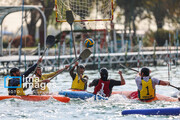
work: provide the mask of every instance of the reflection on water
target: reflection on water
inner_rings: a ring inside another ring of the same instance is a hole
[[[107,120],[122,119],[126,120],[139,119],[180,119],[180,116],[150,116],[134,115],[122,116],[121,114],[122,110],[129,109],[155,108],[174,107],[180,107],[180,102],[170,102],[158,101],[150,103],[143,103],[139,101],[134,100],[130,100],[123,96],[119,95],[112,95],[108,101],[94,101],[93,99],[83,100],[75,99],[70,101],[70,103],[62,103],[57,101],[53,99],[47,101],[39,102],[34,102],[24,101],[16,99],[6,100],[0,101],[0,107],[1,105],[0,114],[0,118],[4,120],[20,119],[25,120],[51,120],[55,119],[72,120],[76,119],[83,120],[87,119],[88,120]],[[72,80],[68,72],[63,72],[65,73],[60,74],[57,78],[53,79],[49,85],[51,92],[55,93],[56,92],[67,89],[71,87],[71,82]],[[123,74],[126,81],[126,85],[122,86],[118,86],[113,88],[114,91],[135,91],[137,88],[134,79],[136,73],[132,71],[127,70],[123,70]],[[157,68],[151,67],[152,72],[150,76],[158,78],[161,80],[168,80],[168,73],[167,67],[155,67]],[[180,86],[180,69],[174,67],[171,72],[171,84],[176,86]],[[173,95],[177,90],[171,87],[157,86],[156,85],[157,93],[169,96]],[[84,72],[90,77],[89,82],[96,78],[100,77],[98,71],[88,71]],[[117,70],[109,70],[109,78],[113,79],[120,80]],[[0,85],[0,89],[1,87],[0,94],[3,95],[7,95],[7,89],[3,88],[3,79],[1,76]],[[88,91],[92,92],[94,88],[88,88]]]

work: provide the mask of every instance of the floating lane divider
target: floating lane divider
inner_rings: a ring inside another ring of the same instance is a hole
[[[24,96],[0,96],[0,100],[9,99],[13,98],[29,101],[42,101],[49,100],[50,98],[57,99],[55,100],[62,102],[67,103],[71,100],[69,99],[71,98],[60,95],[28,95]]]
[[[176,116],[180,115],[180,108],[159,108],[155,109],[140,109],[128,110],[124,110],[122,111],[122,115],[136,114],[147,115],[176,115]]]
[[[103,97],[99,95],[95,95],[92,93],[85,91],[81,91],[67,90],[62,90],[64,91],[60,91],[59,94],[59,95],[63,95],[70,98],[78,98],[83,100],[94,97],[95,100],[108,100],[108,98],[107,97]]]

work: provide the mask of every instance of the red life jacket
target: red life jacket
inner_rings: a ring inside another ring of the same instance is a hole
[[[98,93],[104,97],[109,97],[111,92],[110,91],[109,87],[110,81],[108,80],[109,81],[104,81],[100,79],[97,86],[94,88],[94,90],[93,94],[97,94]]]

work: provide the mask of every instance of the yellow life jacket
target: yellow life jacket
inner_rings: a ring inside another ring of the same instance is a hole
[[[8,88],[9,95],[16,95],[21,96],[25,95],[25,93],[23,89],[23,84],[22,82],[21,87],[20,84],[17,85],[20,86],[19,88]],[[12,79],[8,80],[8,86],[12,86],[10,84],[10,80]]]
[[[23,89],[23,85],[22,83],[21,88],[16,88],[16,95],[21,96],[25,95],[25,93]],[[20,86],[19,84],[18,86]]]
[[[142,83],[142,88],[139,92],[138,90],[138,95],[140,100],[149,100],[154,98],[155,96],[155,89],[153,87],[151,78],[149,78],[149,80],[147,82],[143,80],[143,77],[141,81]]]
[[[38,95],[49,94],[49,88],[47,87],[47,84],[44,83],[42,83],[43,80],[47,79],[43,77],[43,75],[42,75],[41,79],[39,79],[39,81],[40,83],[39,83],[39,89],[37,89],[37,93]],[[45,84],[45,87],[44,84]],[[43,85],[43,86],[42,85]]]
[[[36,83],[34,78],[33,85],[34,88],[36,84],[40,84],[38,85],[39,87],[40,88],[36,90],[36,91],[38,95],[42,95],[47,94],[45,95],[49,94],[49,89],[47,85],[48,84],[42,83],[42,81],[52,77],[56,74],[58,73],[56,72],[52,72],[54,73],[45,74],[40,77],[42,78],[39,78],[39,82],[37,83]]]
[[[85,88],[85,84],[80,78],[78,81],[78,74],[76,74],[76,76],[72,83],[72,85],[71,89],[82,90],[86,89]],[[83,74],[82,79],[84,76]]]
[[[36,91],[37,96],[38,95],[49,94],[49,87],[48,89],[47,85],[48,84],[41,82],[47,78],[42,77],[44,76],[42,75],[40,79],[39,77],[39,81],[36,82],[36,81],[37,80],[33,79],[33,88],[37,88]]]

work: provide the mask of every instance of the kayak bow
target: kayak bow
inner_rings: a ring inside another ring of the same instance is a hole
[[[128,99],[134,99],[139,100],[137,91],[115,91],[111,93],[114,94],[118,94],[126,96]],[[142,102],[150,102],[158,100],[162,101],[166,101],[175,102],[179,100],[176,98],[174,98],[162,95],[158,94],[157,93],[155,98],[150,100],[144,101]]]
[[[28,95],[24,96],[0,96],[0,100],[9,99],[13,98],[29,101],[42,101],[49,100],[51,98],[56,99],[58,101],[66,103],[70,101],[70,98],[64,96],[58,95]]]

